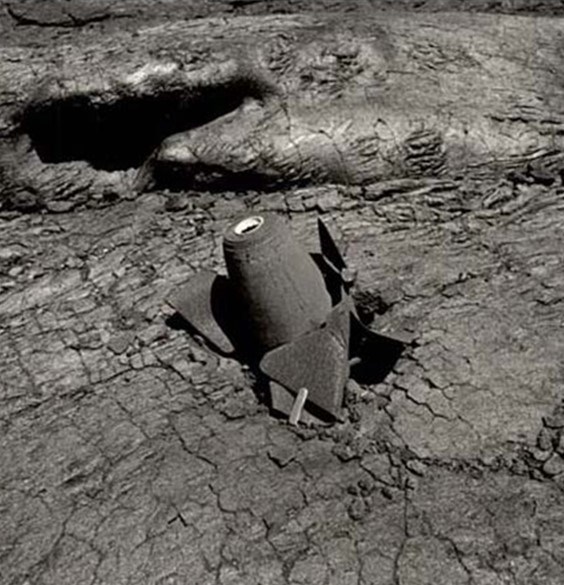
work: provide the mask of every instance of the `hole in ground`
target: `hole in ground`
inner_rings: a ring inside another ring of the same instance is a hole
[[[353,292],[353,298],[359,317],[363,324],[369,325],[374,321],[375,315],[383,315],[390,309],[390,305],[382,298],[378,291],[364,290],[358,290],[358,289]]]
[[[241,79],[229,84],[208,87],[196,92],[192,88],[176,87],[149,95],[124,95],[117,99],[99,103],[100,96],[84,94],[30,105],[22,116],[22,130],[28,134],[39,157],[44,163],[55,163],[82,160],[89,162],[96,169],[111,171],[139,167],[165,137],[199,126],[238,108],[247,97],[256,97],[260,91],[251,80]]]

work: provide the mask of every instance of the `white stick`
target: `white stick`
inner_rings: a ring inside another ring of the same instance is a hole
[[[297,395],[292,408],[289,419],[290,424],[297,426],[301,416],[304,405],[307,399],[308,391],[305,387],[300,389]]]

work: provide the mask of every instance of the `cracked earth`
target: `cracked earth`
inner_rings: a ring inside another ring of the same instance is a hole
[[[564,312],[564,186],[560,173],[531,170],[527,173],[499,172],[495,176],[385,183],[281,188],[268,192],[153,192],[107,200],[92,197],[85,205],[59,206],[24,214],[6,209],[0,215],[0,583],[8,585],[207,585],[547,585],[564,583]],[[183,330],[172,327],[165,297],[199,269],[222,270],[221,235],[230,221],[249,210],[281,213],[304,246],[315,247],[317,216],[322,216],[359,275],[354,294],[362,313],[378,331],[405,330],[416,337],[384,381],[372,385],[360,376],[347,388],[345,421],[326,428],[293,427],[270,414],[262,402],[251,372],[241,363],[211,353]],[[37,15],[29,2],[13,2],[9,18],[30,27],[29,19],[62,18],[68,10]],[[90,12],[82,19],[106,20]]]
[[[491,186],[490,197],[443,191],[442,201],[410,194],[369,201],[365,190],[323,187],[265,196],[181,196],[171,211],[170,195],[157,193],[102,209],[43,216],[28,215],[2,221],[1,338],[2,369],[1,558],[5,583],[360,583],[373,584],[560,583],[564,568],[561,544],[564,538],[564,410],[561,393],[562,317],[562,187],[522,187],[521,202],[501,203],[492,193],[510,188],[503,182]],[[348,391],[348,420],[328,429],[293,428],[270,415],[257,399],[249,373],[238,362],[212,355],[183,332],[166,326],[165,295],[200,266],[221,267],[220,233],[233,217],[249,209],[278,211],[286,216],[303,243],[313,245],[316,217],[320,212],[345,245],[350,263],[362,267],[357,297],[380,300],[387,308],[373,318],[380,328],[400,325],[417,333],[416,346],[406,352],[383,383],[373,386],[358,384]]]

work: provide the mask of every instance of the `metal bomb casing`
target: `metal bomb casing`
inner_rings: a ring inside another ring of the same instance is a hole
[[[295,239],[286,224],[276,216],[269,213],[247,217],[232,223],[224,234],[223,248],[227,272],[244,321],[257,350],[264,352],[294,340],[302,335],[319,327],[325,322],[332,307],[331,298],[320,270],[310,255]]]
[[[360,321],[350,294],[352,282],[351,273],[325,224],[318,218],[319,253],[315,253],[315,259],[295,240],[285,222],[275,214],[251,214],[232,223],[224,234],[223,247],[227,277],[204,269],[192,277],[169,301],[190,327],[223,354],[244,356],[269,382],[270,406],[277,412],[290,415],[290,421],[314,422],[340,419],[345,387],[350,372],[349,357],[368,345],[381,357],[396,359],[404,345],[403,341],[371,331]]]

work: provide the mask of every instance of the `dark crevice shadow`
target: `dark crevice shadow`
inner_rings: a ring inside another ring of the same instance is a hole
[[[407,346],[400,341],[381,335],[372,331],[353,318],[351,322],[351,347],[354,347],[354,356],[360,359],[359,363],[351,367],[350,377],[359,384],[370,385],[381,383],[392,370]]]
[[[189,165],[175,164],[166,161],[148,160],[146,173],[149,177],[143,179],[140,184],[141,190],[154,189],[167,189],[172,192],[180,192],[185,191],[188,184],[192,189],[207,191],[211,193],[255,191],[265,193],[270,193],[291,187],[298,187],[308,185],[307,180],[282,180],[254,170],[249,170],[234,172],[222,166],[209,163],[193,163]]]
[[[20,124],[24,133],[28,134],[39,157],[44,163],[56,163],[81,160],[89,162],[95,169],[111,171],[140,167],[165,137],[203,125],[238,108],[248,96],[260,98],[261,90],[253,80],[243,78],[229,83],[204,88],[198,91],[181,86],[156,90],[152,94],[134,95],[125,93],[116,99],[104,101],[98,95],[80,94],[58,99],[32,103],[21,115]]]
[[[264,404],[269,410],[270,415],[278,419],[287,418],[273,408],[270,390],[270,381],[268,377],[264,375],[258,368],[255,372],[255,380],[252,386],[252,390],[260,404]]]

